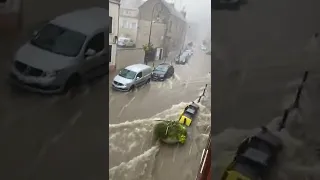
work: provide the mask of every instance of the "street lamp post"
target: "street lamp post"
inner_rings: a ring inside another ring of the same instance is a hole
[[[169,49],[167,45],[167,36],[169,28],[172,28],[170,27],[169,27],[169,23],[172,19],[172,14],[170,14],[168,19],[166,23],[166,27],[164,35],[163,45],[165,50],[165,58],[164,56],[165,60],[163,61],[166,61],[168,57],[168,53]],[[172,61],[171,59],[171,63],[172,65]]]
[[[150,23],[150,27],[148,41],[148,48],[150,48],[151,44],[151,39],[152,31],[153,23],[154,15],[155,7],[159,5],[161,5],[160,7],[162,8],[158,11],[158,13],[157,17],[159,17],[159,15],[162,9],[163,8],[160,2],[159,2],[155,4],[152,9],[151,19]],[[153,68],[154,66],[154,60],[153,62]],[[147,62],[146,63],[147,65]]]
[[[153,24],[154,12],[156,6],[161,5],[161,3],[160,2],[156,3],[153,7],[151,16],[150,27],[148,41],[148,45],[150,45],[151,41],[151,36]],[[158,13],[157,17],[158,17],[161,10],[162,10],[162,5],[161,8],[159,12]]]

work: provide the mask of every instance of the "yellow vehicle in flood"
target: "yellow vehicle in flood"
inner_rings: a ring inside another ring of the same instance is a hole
[[[185,107],[185,108],[181,114],[179,118],[179,123],[187,126],[190,126],[193,120],[197,114],[199,109],[199,107],[196,103],[192,102],[192,103]]]
[[[230,170],[232,171],[228,171],[225,173],[225,177],[222,178],[222,180],[253,180],[253,179],[243,176],[243,175],[236,171]]]
[[[270,173],[277,161],[279,153],[281,152],[283,144],[281,139],[277,135],[270,131],[266,127],[262,127],[260,132],[252,136],[245,138],[238,147],[236,154],[233,160],[226,169],[221,179],[222,180],[264,180],[269,179]]]

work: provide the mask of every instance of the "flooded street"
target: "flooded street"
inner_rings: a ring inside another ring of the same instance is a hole
[[[184,107],[189,103],[197,99],[202,92],[205,85],[210,83],[210,56],[197,49],[187,65],[175,65],[175,76],[163,82],[152,82],[134,92],[129,92],[125,93],[121,92],[110,91],[110,99],[109,152],[109,179],[115,180],[119,179],[138,180],[160,180],[164,179],[191,180],[195,178],[199,166],[201,153],[206,143],[206,139],[211,127],[211,97],[210,93],[211,85],[208,86],[206,97],[201,101],[200,112],[195,122],[188,130],[188,139],[186,144],[182,146],[169,146],[157,144],[153,141],[153,128],[157,120],[176,120]]]
[[[219,179],[223,171],[230,162],[239,144],[244,138],[253,134],[261,125],[270,125],[272,130],[279,123],[285,108],[289,107],[293,102],[305,70],[310,71],[305,90],[302,93],[300,109],[292,113],[288,119],[286,128],[279,134],[285,146],[278,165],[272,173],[270,180],[290,180],[319,179],[319,158],[317,150],[319,146],[319,120],[319,49],[319,39],[313,39],[314,33],[319,31],[318,14],[319,1],[311,0],[304,2],[283,0],[279,1],[259,1],[250,1],[239,10],[234,12],[226,11],[212,11],[212,21],[218,25],[213,27],[213,40],[214,44],[213,53],[213,67],[217,67],[220,72],[213,71],[212,76],[213,82],[217,82],[213,89],[213,136],[213,152],[214,178]]]

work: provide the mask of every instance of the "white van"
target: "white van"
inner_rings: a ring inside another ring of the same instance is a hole
[[[127,67],[121,70],[117,76],[116,75],[112,83],[113,90],[114,89],[121,91],[129,91],[139,86],[149,83],[151,79],[152,69],[151,67],[144,64],[135,64]]]
[[[109,60],[107,55],[108,43],[106,43],[108,39],[108,20],[109,12],[105,9],[97,7],[83,10],[79,10],[59,16],[52,20],[35,33],[31,40],[26,43],[16,52],[10,77],[12,83],[32,91],[44,93],[55,93],[67,91],[72,87],[77,85],[81,82],[88,79],[108,73],[109,64]]]

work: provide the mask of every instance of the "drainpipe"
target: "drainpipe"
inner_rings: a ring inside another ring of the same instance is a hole
[[[120,2],[121,1],[117,2],[118,8],[118,13],[117,17],[118,15],[117,20],[118,18],[117,25],[117,31],[115,35],[113,35],[118,37],[119,29],[120,15]],[[116,42],[114,43],[115,49],[115,54],[116,52],[115,59],[115,68],[116,70],[116,66],[117,62],[116,64],[117,59],[116,61],[118,55],[117,52],[117,46]]]

